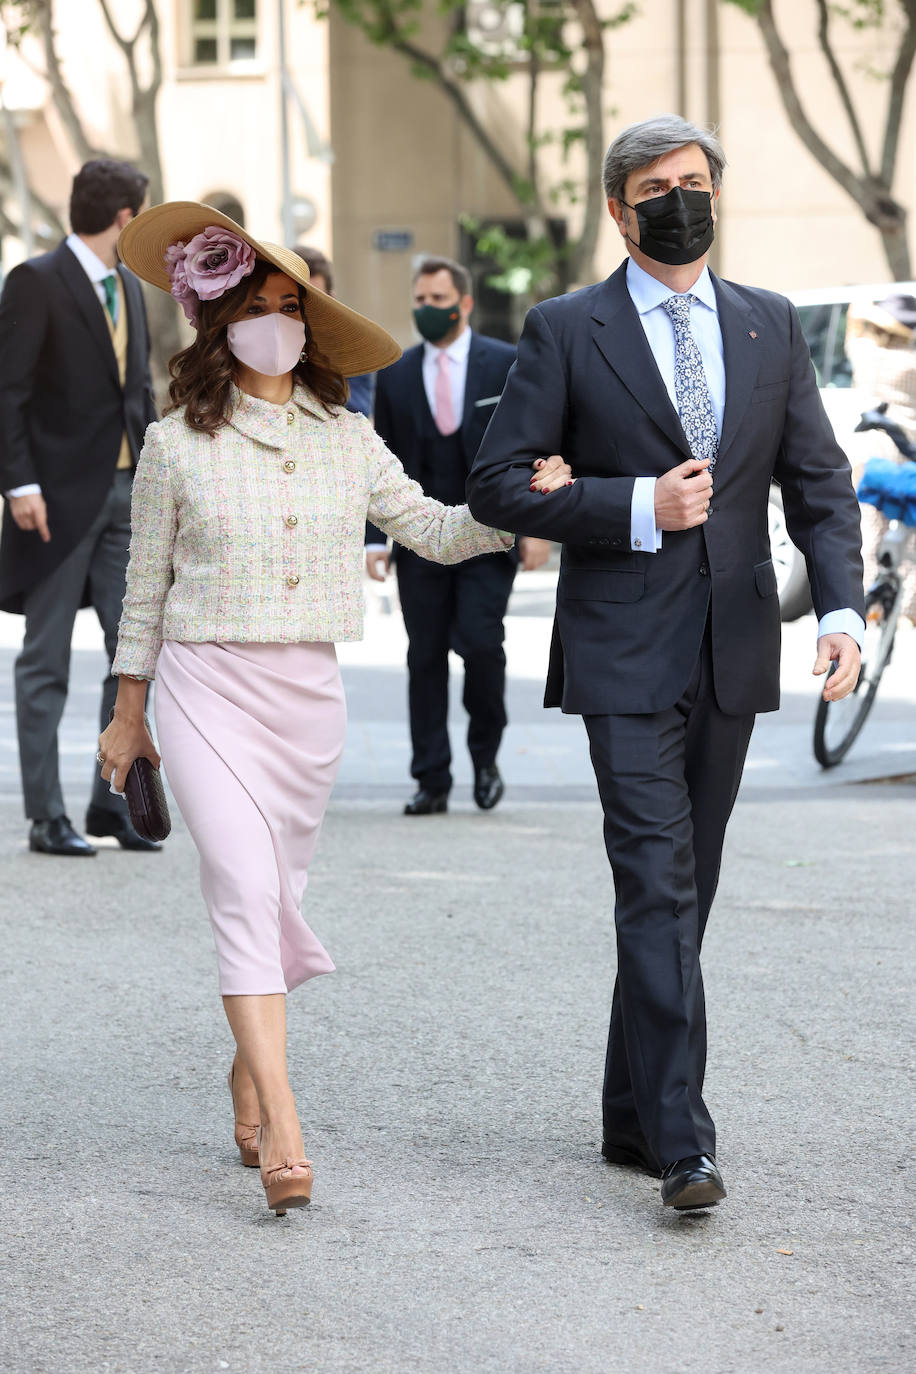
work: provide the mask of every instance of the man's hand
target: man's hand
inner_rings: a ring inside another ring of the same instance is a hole
[[[366,552],[366,569],[370,579],[384,582],[390,569],[390,555],[387,551],[371,550]]]
[[[708,460],[689,459],[658,478],[655,485],[655,516],[656,526],[663,531],[682,531],[699,525],[707,521],[710,499],[713,488],[712,478],[708,470]]]
[[[36,531],[43,542],[50,542],[51,536],[48,528],[46,503],[40,494],[7,497],[12,519],[22,531]]]
[[[519,542],[520,566],[523,571],[534,571],[545,563],[549,557],[551,548],[551,541],[529,536],[521,537]]]
[[[838,701],[849,695],[855,688],[859,675],[861,660],[860,650],[854,639],[843,633],[822,635],[817,642],[817,656],[812,675],[820,676],[827,672],[832,662],[836,662],[836,670],[827,680],[822,695],[824,702]]]

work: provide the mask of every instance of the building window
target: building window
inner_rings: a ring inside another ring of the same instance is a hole
[[[225,67],[241,62],[249,63],[257,58],[257,0],[191,0],[191,61],[193,65]]]

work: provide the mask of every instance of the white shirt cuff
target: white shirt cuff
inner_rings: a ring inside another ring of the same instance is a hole
[[[386,544],[374,543],[367,543],[364,547],[366,553],[371,552],[379,552],[386,553],[388,552],[388,548]]]
[[[631,550],[643,552],[656,552],[662,547],[662,531],[657,528],[655,522],[654,501],[655,477],[637,477],[634,482],[631,504]]]
[[[862,618],[850,608],[846,608],[826,613],[818,623],[818,637],[828,634],[844,633],[852,637],[861,648],[864,641],[865,624]]]
[[[41,488],[39,484],[35,483],[29,483],[9,490],[4,494],[7,499],[14,497],[19,497],[29,495],[41,495]]]

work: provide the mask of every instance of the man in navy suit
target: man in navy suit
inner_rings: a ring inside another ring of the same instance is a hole
[[[500,528],[531,531],[563,543],[546,703],[584,717],[604,815],[604,836],[616,893],[617,965],[603,1093],[605,1159],[662,1175],[661,1201],[677,1209],[711,1206],[726,1195],[715,1157],[715,1128],[702,1095],[707,1034],[699,949],[718,880],[723,843],[756,713],[775,710],[779,702],[780,607],[768,540],[767,503],[772,478],[780,482],[789,532],[806,557],[819,628],[815,674],[837,665],[823,692],[832,701],[855,689],[864,621],[859,515],[846,458],[833,439],[796,311],[784,297],[717,279],[707,268],[725,156],[715,136],[673,114],[630,126],[612,143],[604,163],[604,192],[629,257],[608,280],[530,310],[504,394],[469,477],[468,500],[477,519]],[[541,465],[540,486],[553,454],[563,455],[575,482],[559,471],[552,495],[529,490],[531,461]]]
[[[549,556],[549,541],[521,539],[518,551],[484,555],[450,567],[438,566],[399,546],[395,552],[399,595],[408,637],[408,700],[413,757],[410,770],[419,787],[404,809],[407,816],[445,813],[452,781],[448,720],[449,649],[463,657],[465,670],[463,702],[469,718],[467,740],[474,769],[473,799],[482,810],[493,809],[505,789],[495,760],[507,719],[505,705],[504,617],[519,557],[524,568],[535,568]],[[375,428],[409,473],[432,496],[448,504],[464,504],[467,475],[516,353],[512,345],[473,333],[468,324],[473,306],[470,275],[462,265],[448,258],[426,257],[418,263],[413,280],[414,323],[426,342],[407,350],[399,361],[378,375],[375,405]],[[381,581],[388,571],[389,558],[383,533],[370,525],[367,532],[367,567],[371,576]]]

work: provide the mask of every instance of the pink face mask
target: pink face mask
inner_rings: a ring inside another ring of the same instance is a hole
[[[306,335],[304,322],[287,314],[274,312],[228,324],[227,341],[230,352],[240,361],[262,375],[276,377],[291,372],[305,347]]]

